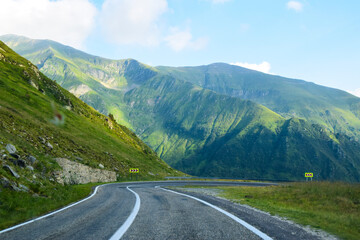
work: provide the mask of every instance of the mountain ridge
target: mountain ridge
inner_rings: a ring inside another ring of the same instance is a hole
[[[106,114],[112,113],[119,122],[130,127],[166,161],[177,168],[192,174],[206,176],[259,178],[263,175],[273,179],[280,177],[295,180],[303,179],[303,171],[312,171],[304,168],[313,166],[316,171],[315,175],[322,179],[342,179],[359,182],[359,153],[353,146],[358,144],[360,106],[357,98],[338,90],[328,92],[328,89],[308,82],[268,75],[243,68],[222,63],[186,68],[158,67],[154,68],[140,63],[135,65],[128,75],[119,74],[125,83],[122,88],[114,89],[104,86],[92,77],[87,77],[94,67],[106,72],[104,68],[84,59],[78,59],[75,68],[65,70],[60,58],[52,58],[53,62],[48,62],[47,68],[42,68],[43,73],[50,74],[49,69],[53,68],[59,72],[59,82],[68,89],[81,85],[92,89],[79,97],[100,111]],[[285,114],[257,103],[258,101],[274,97],[270,102],[277,103],[282,97],[289,100],[278,106],[284,109],[289,106]],[[339,104],[347,107],[343,109],[334,107],[326,101],[330,97],[336,98],[339,93],[343,98]],[[241,98],[230,94],[240,92],[248,98]],[[264,76],[269,77],[270,83],[264,84]],[[306,119],[304,113],[308,114],[314,119]],[[239,90],[239,83],[244,84],[245,88]],[[80,66],[85,64],[89,66],[88,70]],[[286,84],[276,89],[281,82]],[[39,49],[31,49],[35,54]],[[27,48],[25,43],[21,48]],[[287,94],[281,95],[281,90]],[[223,169],[233,169],[228,172]],[[130,79],[137,78],[136,82]]]

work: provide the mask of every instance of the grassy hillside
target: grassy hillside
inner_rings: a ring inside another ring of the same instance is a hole
[[[344,91],[314,84],[314,83],[267,74],[232,65],[221,63],[217,63],[204,66],[194,67],[156,67],[161,72],[169,74],[175,78],[196,84],[206,89],[212,90],[218,93],[238,98],[251,100],[265,106],[286,118],[294,117],[301,118],[323,125],[333,132],[346,134],[360,140],[360,99]]]
[[[65,158],[99,169],[103,165],[105,169],[116,172],[119,181],[130,180],[129,168],[135,167],[140,169],[139,180],[162,179],[166,176],[181,174],[171,168],[164,162],[132,132],[125,127],[116,123],[115,119],[100,114],[53,81],[46,77],[30,62],[17,54],[0,41],[0,174],[0,229],[55,209],[84,197],[89,194],[93,185],[79,186],[63,186],[57,183],[54,174],[61,168],[54,160],[55,156]],[[11,155],[7,149],[9,143],[16,147],[16,152]],[[15,172],[13,175],[9,169]]]
[[[125,106],[121,103],[124,93],[140,84],[145,80],[155,75],[157,70],[132,59],[120,60],[112,60],[91,55],[75,49],[50,40],[34,40],[13,35],[7,35],[0,38],[8,45],[35,64],[42,72],[78,97],[101,113],[107,115],[111,112],[119,122],[128,127],[132,128],[128,121],[127,115],[124,111]]]
[[[14,36],[2,36],[20,53],[37,63],[46,75],[56,77],[61,84],[75,93],[96,109],[105,113],[111,112],[117,121],[130,127],[170,165],[194,175],[245,178],[293,179],[303,179],[304,171],[313,171],[317,179],[338,179],[352,181],[359,181],[360,165],[358,136],[360,111],[358,99],[342,91],[323,87],[303,81],[289,79],[260,73],[231,65],[221,64],[189,68],[177,68],[159,67],[155,69],[132,60],[109,60],[93,56],[48,40],[35,40]],[[247,99],[261,101],[273,107],[272,110]],[[119,85],[108,85],[117,81]]]
[[[140,132],[141,138],[151,146],[171,165],[178,169],[197,176],[205,176],[243,178],[284,179],[303,179],[304,172],[314,171],[316,179],[339,179],[353,181],[360,181],[359,143],[342,134],[334,134],[320,125],[312,124],[302,119],[292,118],[287,120],[268,109],[253,102],[217,94],[189,83],[184,83],[166,75],[158,75],[139,87],[128,92],[125,96],[125,100],[130,107],[129,116],[135,116],[131,122]]]

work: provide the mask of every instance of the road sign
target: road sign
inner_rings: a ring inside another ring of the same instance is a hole
[[[308,178],[308,177],[312,178],[313,177],[313,173],[305,173],[305,177]]]
[[[131,173],[139,173],[139,168],[130,168],[129,171]]]

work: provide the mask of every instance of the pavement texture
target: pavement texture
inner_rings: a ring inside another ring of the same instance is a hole
[[[70,208],[45,218],[0,234],[0,240],[17,239],[77,239],[109,239],[120,228],[130,215],[134,207],[136,199],[135,195],[126,188],[128,186],[139,195],[141,202],[140,209],[134,221],[120,239],[219,239],[261,239],[259,236],[224,214],[200,202],[188,197],[169,192],[155,186],[167,187],[193,185],[215,186],[220,185],[265,186],[269,183],[221,182],[197,181],[165,181],[163,182],[143,182],[110,184],[99,187],[97,193],[91,198]],[[216,206],[236,216],[274,239],[282,239],[286,240],[297,239],[322,239],[322,237],[297,225],[274,217],[262,212],[212,196],[200,193],[179,191],[203,200]]]

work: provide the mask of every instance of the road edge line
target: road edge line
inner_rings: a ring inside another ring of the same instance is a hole
[[[231,218],[242,225],[246,228],[254,233],[258,236],[265,240],[273,240],[273,239],[253,226],[249,224],[243,220],[228,212],[212,204],[198,198],[192,196],[167,189],[165,189],[159,186],[154,187],[157,188],[180,195],[188,197],[198,201],[210,207],[211,207],[220,212]]]
[[[37,221],[65,210],[83,202],[91,198],[96,194],[99,187],[106,185],[108,185],[109,184],[106,184],[97,186],[96,187],[93,193],[89,196],[83,199],[69,205],[57,210],[42,216],[36,218],[25,222],[8,228],[4,229],[0,231],[0,234],[10,231],[23,226]]]
[[[139,211],[141,202],[140,199],[139,195],[134,191],[129,188],[130,186],[125,187],[136,196],[136,201],[133,209],[130,215],[129,216],[120,228],[113,234],[109,240],[119,240],[124,235],[135,219]]]

